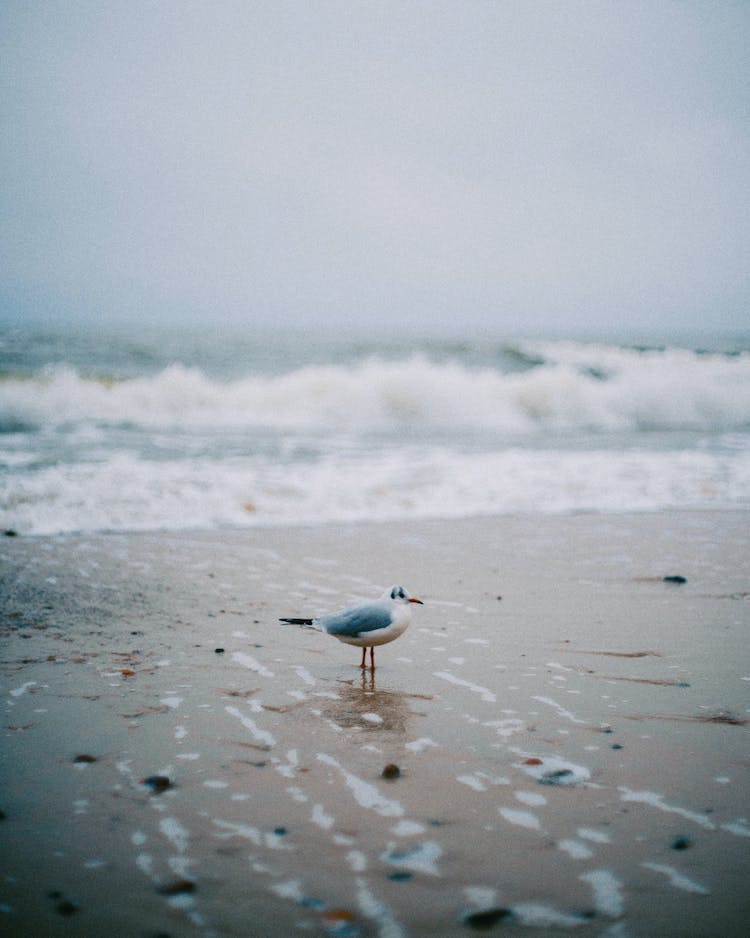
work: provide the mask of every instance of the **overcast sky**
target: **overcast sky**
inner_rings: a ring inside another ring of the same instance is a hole
[[[750,317],[750,2],[470,2],[324,2],[320,0],[103,2],[5,0],[0,8],[0,321],[149,320],[354,325],[370,328],[452,329],[456,323],[502,333],[620,327],[748,329]]]

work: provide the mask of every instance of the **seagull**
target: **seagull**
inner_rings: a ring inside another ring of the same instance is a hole
[[[342,642],[362,648],[361,669],[366,668],[366,651],[370,648],[370,669],[375,671],[374,648],[392,641],[404,633],[411,621],[411,604],[422,604],[422,600],[410,596],[402,586],[393,586],[377,601],[363,604],[334,613],[315,618],[280,618],[280,622],[312,627],[333,636]]]

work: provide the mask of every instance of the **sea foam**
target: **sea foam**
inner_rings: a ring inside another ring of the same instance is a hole
[[[474,363],[461,357],[436,359],[422,353],[392,360],[371,356],[338,363],[309,364],[277,373],[260,372],[249,363],[244,376],[222,380],[177,362],[150,374],[125,379],[95,376],[62,364],[0,379],[0,508],[4,526],[23,533],[44,534],[72,531],[167,529],[429,518],[454,518],[485,514],[652,510],[667,507],[730,508],[750,506],[750,354],[705,354],[679,349],[653,351],[559,342],[524,346],[522,368]]]
[[[67,366],[48,367],[29,378],[7,376],[0,381],[0,427],[17,428],[85,422],[160,427],[305,427],[386,429],[406,425],[453,427],[469,426],[514,432],[554,428],[649,429],[747,428],[750,424],[750,355],[709,355],[678,349],[644,352],[616,347],[560,343],[537,346],[543,357],[539,367],[511,373],[488,367],[470,367],[459,361],[433,361],[421,353],[393,362],[372,357],[349,364],[308,365],[279,374],[252,374],[226,382],[210,378],[200,368],[174,364],[153,375],[121,380],[85,376]]]

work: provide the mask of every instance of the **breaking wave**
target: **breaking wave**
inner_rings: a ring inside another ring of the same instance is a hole
[[[393,361],[371,358],[348,364],[305,366],[279,375],[257,374],[225,382],[210,377],[198,368],[173,363],[155,375],[119,380],[86,376],[67,366],[48,367],[30,377],[6,376],[0,379],[0,428],[6,432],[79,423],[134,426],[147,428],[252,427],[366,430],[386,430],[412,426],[446,428],[466,426],[515,433],[543,430],[738,430],[750,427],[750,355],[702,354],[687,350],[639,351],[611,346],[553,343],[527,347],[523,353],[539,363],[518,372],[470,366],[458,360],[437,362],[423,355]]]
[[[0,528],[38,534],[72,531],[194,528],[468,516],[485,514],[655,510],[674,507],[749,508],[750,496],[750,352],[705,354],[684,349],[642,349],[558,341],[506,347],[479,360],[472,350],[425,350],[406,358],[367,355],[341,360],[336,356],[273,373],[257,359],[236,356],[230,376],[216,377],[206,362],[155,364],[152,374],[102,375],[95,360],[30,367],[26,373],[0,373]]]

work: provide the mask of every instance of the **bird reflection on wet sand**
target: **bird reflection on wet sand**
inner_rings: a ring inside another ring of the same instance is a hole
[[[338,681],[338,699],[326,699],[322,706],[325,716],[338,726],[349,729],[358,728],[369,733],[405,735],[410,718],[424,715],[410,707],[411,702],[425,698],[420,696],[396,691],[378,689],[374,672],[366,671],[358,678]]]

